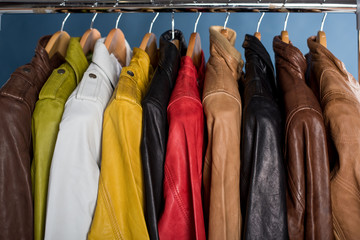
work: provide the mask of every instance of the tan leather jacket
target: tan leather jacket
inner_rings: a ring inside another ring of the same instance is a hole
[[[287,189],[286,193],[287,205],[288,230],[290,239],[300,239],[329,240],[333,239],[331,207],[330,192],[330,177],[329,162],[324,122],[320,105],[310,88],[306,85],[305,78],[305,74],[307,67],[306,59],[300,51],[291,44],[287,44],[282,41],[279,36],[275,36],[273,43],[275,55],[277,76],[279,85],[282,91],[282,95],[284,102],[284,108],[286,116],[285,131],[285,160],[287,168]]]
[[[219,26],[212,26],[210,29],[210,57],[206,67],[203,98],[202,102],[206,116],[208,133],[208,145],[206,153],[203,173],[205,222],[208,226],[208,239],[240,239],[241,231],[240,190],[240,142],[241,120],[241,101],[238,89],[238,79],[240,78],[243,65],[243,61],[240,54],[234,47],[236,36],[236,32],[228,28],[228,38],[224,37],[220,32],[223,27]]]
[[[339,60],[326,48],[316,42],[315,37],[308,38],[308,46],[310,50],[311,62],[311,75],[316,84],[312,83],[313,88],[318,90],[317,95],[319,96],[325,122],[325,126],[328,130],[337,152],[338,156],[336,164],[331,174],[331,195],[334,232],[336,239],[360,239],[360,134],[360,88],[359,84],[352,75],[347,72],[343,63]]]

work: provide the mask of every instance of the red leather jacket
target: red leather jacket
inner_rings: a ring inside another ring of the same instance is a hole
[[[191,58],[186,56],[182,58],[181,65],[175,87],[171,96],[167,111],[169,126],[169,131],[165,164],[164,171],[164,196],[165,202],[164,211],[158,224],[160,239],[205,239],[205,232],[201,194],[202,176],[204,121],[203,109],[201,102],[201,92],[204,75],[204,56],[202,55],[201,65],[197,71],[194,65]]]

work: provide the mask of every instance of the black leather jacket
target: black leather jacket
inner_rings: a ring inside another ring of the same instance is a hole
[[[167,108],[172,90],[175,84],[180,63],[180,57],[186,54],[186,43],[183,35],[181,31],[175,29],[175,39],[180,41],[179,51],[174,44],[170,42],[172,38],[172,32],[169,30],[161,35],[160,40],[159,60],[158,65],[153,77],[149,90],[142,103],[143,111],[143,133],[141,145],[141,154],[143,166],[146,205],[145,216],[147,226],[150,239],[159,240],[157,223],[161,215],[163,204],[163,187],[164,165],[168,128],[167,117]]]
[[[42,87],[54,69],[60,65],[63,61],[56,55],[50,60],[46,51],[45,47],[51,36],[44,36],[39,41],[35,51],[35,55],[29,64],[17,68],[6,83],[0,90],[0,180],[0,239],[33,239],[33,205],[31,183],[31,173],[30,169],[32,156],[31,131],[31,124],[33,111],[40,91]]]
[[[241,207],[243,219],[243,239],[288,239],[287,225],[285,172],[282,147],[283,129],[283,123],[280,108],[277,102],[277,92],[275,83],[274,70],[270,57],[262,43],[256,37],[246,34],[243,46],[245,50],[246,64],[246,74],[243,80],[244,90],[243,126],[242,131],[240,184],[241,202]]]

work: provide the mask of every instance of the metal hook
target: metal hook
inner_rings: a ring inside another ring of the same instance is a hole
[[[327,12],[325,12],[322,20],[321,25],[320,31],[323,31],[324,23],[327,16]]]
[[[150,34],[152,31],[153,25],[157,18],[159,14],[159,12],[157,12],[150,25],[149,32]]]
[[[119,0],[116,0],[116,2],[113,7],[114,8],[118,6],[119,2]]]
[[[227,29],[226,28],[230,14],[230,12],[227,12],[227,13],[224,25],[223,29]]]
[[[120,19],[122,15],[122,13],[120,13],[116,21],[115,29],[118,29],[118,24]]]
[[[264,11],[258,21],[256,32],[259,32],[259,28],[263,18],[265,14],[265,13]]]
[[[90,28],[91,29],[93,29],[93,25],[96,18],[98,14],[99,13],[95,13],[91,21]]]
[[[67,14],[62,23],[61,30],[62,31],[63,31],[64,25],[71,13],[67,13]]]
[[[289,11],[286,16],[284,26],[284,30],[282,31],[286,31],[288,20],[290,13]]]
[[[175,26],[174,16],[174,12],[172,12],[172,40],[176,39],[175,38],[174,26]]]
[[[194,28],[194,32],[196,32],[199,20],[202,14],[202,12],[200,12],[199,11],[198,16],[196,20]]]

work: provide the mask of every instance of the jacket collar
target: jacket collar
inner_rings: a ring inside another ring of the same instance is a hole
[[[182,56],[186,55],[187,48],[185,40],[182,32],[178,30],[174,30],[175,34],[175,39],[179,41],[179,49],[177,49],[175,45],[171,43],[172,37],[172,31],[170,30],[163,33],[160,38],[159,62],[158,65],[166,71],[170,80],[172,80],[170,83],[171,90],[174,86],[178,71],[181,59],[181,55]]]
[[[120,73],[122,67],[115,56],[113,54],[109,54],[109,52],[104,43],[105,39],[106,38],[101,38],[96,42],[92,59],[92,62],[98,66],[99,68],[103,70],[110,82],[114,89],[117,84]],[[127,43],[126,48],[127,54],[128,52],[129,47],[130,48]]]
[[[74,71],[76,78],[76,83],[79,84],[79,83],[82,78],[83,74],[86,70],[88,66],[88,62],[86,57],[80,44],[80,38],[78,37],[72,37],[74,38],[70,38],[70,41],[68,46],[65,60],[71,67]]]
[[[297,72],[302,75],[306,72],[307,66],[306,60],[305,58],[299,49],[294,46],[293,46],[291,42],[288,44],[282,41],[280,37],[281,36],[275,36],[273,42],[273,47],[276,57],[285,61],[284,64],[286,64],[288,68],[289,67],[290,67]]]
[[[274,76],[274,68],[269,55],[266,49],[263,45],[259,39],[252,35],[246,34],[245,37],[243,44],[244,45],[242,45],[245,50],[252,50],[250,51],[245,51],[245,58],[248,59],[249,55],[254,53],[258,56],[259,56],[269,69]]]
[[[343,63],[332,54],[327,48],[316,42],[316,38],[317,37],[313,36],[308,38],[307,42],[311,55],[312,62],[319,62],[322,66],[327,67],[334,67],[338,69],[342,75],[346,77],[347,76],[347,72]]]
[[[221,34],[222,26],[212,26],[209,28],[210,36],[210,41],[218,48],[222,50],[217,52],[225,59],[235,59],[240,65],[241,70],[244,64],[243,60],[241,59],[241,55],[234,46],[235,44],[236,37],[236,33],[233,29],[227,28],[228,33],[228,37],[227,38]],[[231,65],[231,62],[227,64]]]

